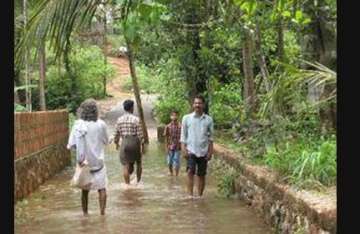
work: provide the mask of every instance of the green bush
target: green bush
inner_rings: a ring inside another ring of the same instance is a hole
[[[182,79],[179,73],[178,60],[174,59],[171,59],[167,61],[161,61],[155,69],[156,78],[158,87],[157,89],[160,95],[159,99],[155,102],[155,113],[158,119],[161,123],[166,124],[170,122],[170,115],[172,110],[177,110],[179,113],[179,119],[181,122],[181,118],[190,111],[190,105],[187,98],[187,91],[185,82]]]
[[[26,111],[26,107],[23,106],[19,104],[14,103],[14,112],[25,112]]]
[[[103,77],[106,76],[108,81],[114,76],[115,71],[110,64],[105,64],[103,55],[101,49],[96,46],[89,46],[85,48],[75,47],[70,57],[71,63],[71,67],[75,74],[76,80],[76,86],[77,94],[75,100],[70,100],[72,92],[71,87],[71,82],[70,78],[63,68],[59,70],[57,66],[53,65],[48,67],[47,74],[46,100],[48,109],[70,108],[70,110],[74,110],[79,106],[81,102],[88,98],[93,98],[97,99],[104,98],[103,87]]]
[[[214,159],[211,164],[210,166],[213,173],[216,179],[217,183],[217,188],[220,195],[224,197],[229,197],[235,193],[235,179],[237,179],[240,173],[238,169],[237,171],[236,169],[225,162],[219,159]]]
[[[161,123],[166,124],[170,122],[171,121],[170,117],[171,111],[176,110],[179,112],[179,121],[181,121],[182,117],[186,114],[188,113],[189,108],[189,104],[184,97],[180,97],[175,95],[173,96],[167,96],[158,100],[155,107],[155,112],[157,117]]]
[[[231,127],[231,125],[235,120],[239,118],[241,111],[242,105],[242,101],[240,85],[237,83],[232,83],[219,87],[217,91],[216,89],[211,97],[210,113],[216,123],[216,127]]]
[[[161,81],[156,73],[154,72],[149,68],[144,65],[141,64],[136,67],[136,72],[138,80],[139,89],[144,91],[148,94],[158,93],[158,92],[161,87]],[[124,89],[130,91],[132,88],[132,82],[131,77],[128,77],[125,82],[123,86]]]
[[[267,152],[265,155],[265,163],[269,166],[275,169],[285,176],[285,179],[289,182],[297,185],[301,187],[320,185],[321,186],[330,186],[336,184],[336,141],[334,137],[327,139],[320,139],[318,140],[306,138],[299,139],[297,142],[291,143],[287,142],[277,149],[272,146],[267,148]]]

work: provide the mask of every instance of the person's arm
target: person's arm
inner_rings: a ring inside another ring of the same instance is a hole
[[[143,133],[140,121],[139,121],[136,126],[137,136],[139,137],[141,144],[141,152],[143,155],[145,151],[144,148],[144,140]]]
[[[73,127],[70,133],[68,141],[67,148],[68,150],[72,150],[71,149],[76,147],[75,139],[74,134],[74,127]]]
[[[165,151],[168,151],[168,126],[166,125],[164,129],[163,135],[165,139]]]
[[[115,128],[114,139],[114,143],[116,146],[116,150],[120,149],[119,148],[119,142],[121,135],[121,133],[119,127],[119,123],[117,123]]]
[[[211,120],[210,122],[208,132],[209,130],[209,144],[208,148],[207,159],[208,161],[211,160],[214,150],[213,145],[213,134],[214,130],[213,121],[211,117],[210,121]]]
[[[188,131],[187,125],[186,122],[186,117],[184,116],[182,120],[181,131],[180,139],[181,145],[181,149],[182,153],[185,158],[188,158],[187,149],[186,150],[187,145]]]
[[[102,125],[103,129],[103,142],[105,145],[110,144],[110,141],[107,129],[106,123],[104,121]]]

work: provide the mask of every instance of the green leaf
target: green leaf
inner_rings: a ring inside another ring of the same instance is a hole
[[[295,18],[297,22],[301,22],[302,18],[303,18],[303,14],[301,10],[297,10],[295,14]]]
[[[291,16],[291,15],[290,11],[287,11],[287,10],[283,12],[282,15],[283,17],[287,18]]]
[[[305,18],[302,23],[303,24],[305,25],[310,23],[311,21],[311,19],[309,18]]]

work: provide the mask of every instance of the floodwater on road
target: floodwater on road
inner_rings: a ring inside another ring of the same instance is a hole
[[[203,199],[187,199],[186,184],[185,162],[182,158],[179,178],[169,176],[165,158],[164,146],[152,139],[143,158],[143,174],[141,183],[126,189],[123,183],[122,170],[117,153],[112,145],[106,148],[106,163],[108,179],[108,195],[106,213],[105,217],[100,215],[97,191],[91,191],[89,197],[89,216],[83,218],[80,199],[81,191],[70,186],[69,182],[74,171],[74,166],[69,167],[49,180],[25,200],[19,202],[16,206],[15,233],[142,233],[179,233],[184,234],[199,233],[231,233],[260,234],[273,233],[270,229],[258,215],[241,201],[235,198],[223,198],[217,193],[216,182],[212,175],[211,160]],[[134,172],[132,178],[134,182],[136,177]],[[194,195],[198,191],[195,186]]]

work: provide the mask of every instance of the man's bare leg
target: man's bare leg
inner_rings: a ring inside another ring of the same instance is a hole
[[[171,164],[169,164],[169,172],[172,177],[173,174],[173,168]]]
[[[106,192],[106,190],[104,189],[100,189],[102,190],[98,190],[99,194],[99,199],[100,211],[101,215],[104,215],[105,214],[106,202],[107,197]]]
[[[136,167],[137,182],[139,183],[141,179],[142,173],[142,162],[140,161],[138,161]]]
[[[190,196],[193,196],[193,192],[194,180],[194,175],[190,172],[188,172],[188,191]]]
[[[130,183],[130,178],[129,169],[128,165],[125,165],[123,168],[124,171],[123,174],[125,182],[125,183],[129,185]]]
[[[87,216],[88,214],[88,198],[89,190],[82,190],[81,196],[81,200],[82,208],[84,216]]]
[[[134,170],[134,163],[129,163],[128,165],[129,171],[128,169],[129,176],[131,176]]]
[[[179,169],[178,165],[175,169],[175,175],[178,176],[179,172],[180,167]]]
[[[197,176],[198,180],[198,194],[200,197],[204,194],[203,193],[205,186],[205,176]]]

